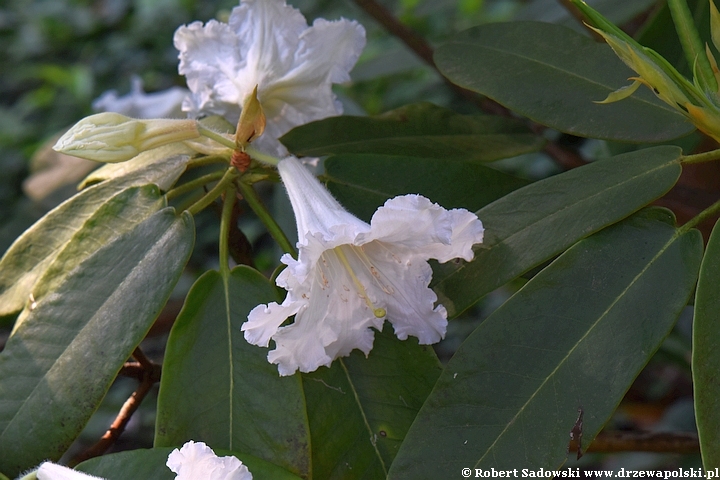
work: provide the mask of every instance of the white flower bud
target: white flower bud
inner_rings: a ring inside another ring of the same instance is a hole
[[[53,149],[59,152],[78,157],[96,161],[114,163],[129,160],[144,151],[171,143],[197,138],[199,134],[195,120],[185,119],[180,120],[172,119],[134,119],[117,113],[105,112],[87,117],[76,124],[58,140]]]

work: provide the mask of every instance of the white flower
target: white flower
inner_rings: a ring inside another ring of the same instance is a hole
[[[219,114],[234,124],[239,120],[241,107],[246,97],[258,85],[258,97],[267,118],[266,132],[254,144],[258,149],[280,157],[287,155],[287,151],[277,139],[295,126],[342,113],[342,107],[331,90],[331,84],[349,81],[349,72],[357,60],[365,44],[365,30],[358,22],[348,20],[330,21],[318,18],[310,28],[299,11],[287,5],[284,0],[242,0],[240,6],[234,8],[227,24],[212,20],[204,25],[199,21],[179,28],[174,35],[174,45],[180,52],[179,72],[187,77],[187,84],[192,93],[182,107],[193,116],[204,114]]]
[[[114,112],[138,119],[163,118],[184,118],[188,115],[183,114],[181,106],[184,100],[189,94],[188,90],[178,87],[174,87],[158,92],[147,94],[143,91],[142,80],[134,75],[131,80],[131,91],[127,95],[119,96],[115,90],[107,91],[94,101],[92,105],[94,110],[104,112]]]
[[[38,480],[103,480],[98,477],[93,476],[59,465],[49,462],[44,462],[35,473]]]
[[[247,468],[240,460],[233,456],[219,457],[205,443],[189,441],[180,450],[176,449],[170,453],[166,464],[176,475],[176,480],[252,480],[252,475]]]
[[[483,241],[483,226],[475,214],[463,209],[447,210],[419,195],[404,195],[389,200],[377,210],[368,224],[348,213],[297,159],[290,157],[279,162],[278,168],[290,198],[297,222],[299,255],[297,260],[286,254],[280,260],[288,266],[277,278],[277,284],[289,291],[282,304],[272,303],[255,307],[242,327],[247,342],[267,347],[271,338],[277,347],[267,355],[270,362],[278,364],[280,375],[290,375],[296,371],[311,372],[356,348],[368,355],[375,335],[370,327],[380,330],[386,316],[393,325],[397,337],[403,340],[410,335],[417,337],[421,344],[431,344],[443,339],[447,324],[445,307],[435,305],[436,295],[428,286],[433,272],[426,260],[434,258],[442,262],[458,257],[470,261],[473,257],[472,245]],[[292,325],[280,326],[292,314],[296,317]]]

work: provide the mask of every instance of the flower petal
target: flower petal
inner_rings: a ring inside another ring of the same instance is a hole
[[[39,468],[36,473],[38,480],[103,480],[98,477],[93,476],[56,464],[49,462],[44,462]]]
[[[166,464],[176,475],[176,480],[252,480],[252,475],[247,468],[241,461],[232,456],[222,457],[217,457],[212,449],[202,442],[189,441],[180,449],[173,450],[169,455]]]
[[[245,332],[244,336],[247,341],[252,344],[264,347],[268,347],[270,338],[276,334],[280,326],[286,319],[295,314],[305,305],[301,302],[286,301],[281,305],[274,302],[267,305],[258,305],[248,314],[248,321],[241,326],[241,330]]]

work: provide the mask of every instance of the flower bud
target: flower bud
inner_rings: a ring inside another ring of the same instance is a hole
[[[236,132],[236,144],[243,150],[247,145],[264,132],[266,124],[266,118],[257,96],[257,84],[252,93],[246,97],[242,109]]]
[[[76,124],[58,140],[53,149],[59,152],[78,157],[96,161],[114,163],[130,160],[142,152],[167,144],[199,137],[195,119],[153,119],[141,120],[110,112],[88,116]]]

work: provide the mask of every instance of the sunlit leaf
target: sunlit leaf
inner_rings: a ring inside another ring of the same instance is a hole
[[[48,213],[20,236],[9,248],[0,261],[0,317],[19,312],[27,303],[34,284],[70,239],[101,206],[119,192],[131,187],[155,183],[165,183],[171,178],[177,178],[183,170],[178,171],[179,165],[183,165],[187,157],[176,157],[160,165],[155,165],[135,171],[128,175],[89,188],[72,197]]]
[[[169,296],[193,247],[194,229],[192,218],[187,214],[177,217],[172,208],[167,208],[150,217],[132,230],[118,237],[95,252],[76,267],[51,294],[41,300],[9,339],[0,357],[0,449],[0,468],[13,475],[45,459],[58,459],[80,432],[101,401],[124,362],[144,337]]]

